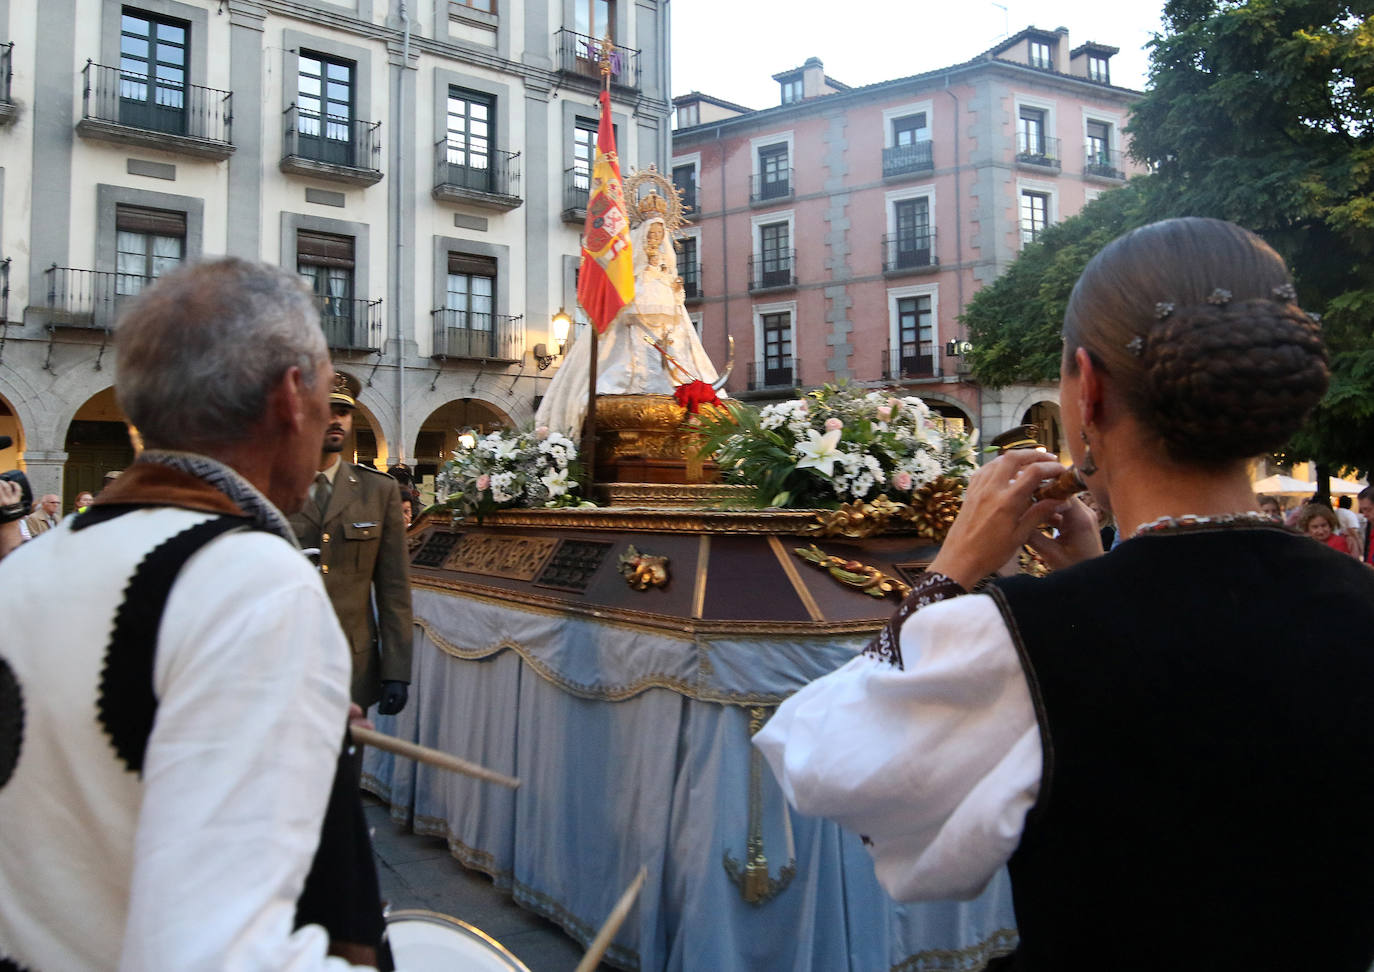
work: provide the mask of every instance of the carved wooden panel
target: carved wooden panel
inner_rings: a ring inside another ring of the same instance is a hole
[[[555,538],[511,536],[502,534],[469,533],[449,557],[444,565],[447,569],[524,581],[533,581],[559,541]]]

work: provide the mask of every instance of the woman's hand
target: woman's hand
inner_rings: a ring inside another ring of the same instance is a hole
[[[1096,514],[1076,495],[1064,503],[1063,507],[1050,516],[1046,524],[1057,530],[1057,535],[1050,536],[1038,530],[1032,530],[1027,541],[1053,570],[1058,570],[1103,554],[1101,531]]]
[[[1048,521],[1068,505],[1064,500],[1033,501],[1032,492],[1044,481],[1058,476],[1063,470],[1055,455],[1037,450],[1016,449],[992,460],[973,474],[965,494],[961,511],[930,568],[948,577],[968,589],[1006,563],[1026,541],[1037,526]]]

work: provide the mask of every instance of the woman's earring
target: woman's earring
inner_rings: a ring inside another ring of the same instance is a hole
[[[1093,458],[1089,441],[1085,430],[1080,430],[1080,434],[1085,447],[1084,454],[1084,458],[1079,470],[1083,476],[1090,476],[1094,475],[1098,472],[1098,468]]]

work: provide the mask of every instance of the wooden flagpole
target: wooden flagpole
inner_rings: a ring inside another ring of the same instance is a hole
[[[596,392],[599,374],[598,329],[594,320],[590,326],[590,358],[588,400],[581,444],[581,453],[586,484],[582,494],[591,500],[596,473]],[[604,90],[608,95],[612,70],[611,41],[608,35],[602,38],[599,65]]]

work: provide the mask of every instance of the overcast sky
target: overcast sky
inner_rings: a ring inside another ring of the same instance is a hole
[[[698,90],[757,110],[779,104],[779,88],[770,75],[799,66],[812,55],[823,60],[827,76],[855,87],[964,62],[1008,35],[1030,26],[1048,29],[1067,27],[1073,48],[1089,40],[1122,49],[1111,61],[1112,83],[1138,89],[1144,86],[1148,59],[1143,47],[1160,28],[1161,0],[1007,0],[1001,5],[982,0],[793,0],[789,3],[767,3],[762,0],[672,0],[672,95]]]

